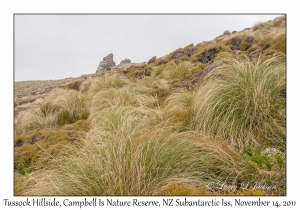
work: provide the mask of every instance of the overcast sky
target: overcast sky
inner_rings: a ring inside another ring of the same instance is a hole
[[[15,15],[15,81],[37,80],[60,79],[71,77],[76,77],[86,74],[94,73],[103,57],[110,53],[114,53],[114,60],[118,65],[122,59],[129,58],[133,62],[142,62],[147,61],[153,56],[161,57],[181,47],[184,47],[192,43],[195,45],[202,42],[211,40],[220,35],[226,30],[235,31],[239,31],[245,28],[250,27],[259,22],[264,22],[282,15]]]

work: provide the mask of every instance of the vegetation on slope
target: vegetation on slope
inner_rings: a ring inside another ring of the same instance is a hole
[[[71,81],[59,88],[51,90],[49,94],[41,96],[38,103],[32,103],[30,96],[25,94],[27,106],[17,101],[15,105],[15,136],[14,145],[15,195],[285,195],[286,185],[286,165],[285,161],[286,149],[286,119],[285,18],[281,17],[269,22],[257,24],[251,29],[233,33],[227,32],[212,41],[183,47],[161,58],[152,57],[147,63],[133,64],[123,69],[118,67],[99,75],[85,76]],[[236,186],[236,190],[215,187],[217,183]],[[269,186],[262,189],[253,189],[256,185]],[[243,189],[245,182],[249,184],[247,189]]]

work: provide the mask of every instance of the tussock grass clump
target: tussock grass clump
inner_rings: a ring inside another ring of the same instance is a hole
[[[69,90],[59,89],[57,90],[47,97],[46,102],[51,101],[54,106],[54,107],[58,107],[59,111],[59,115],[58,116],[59,120],[62,124],[61,125],[68,123],[72,123],[79,119],[80,119],[81,116],[83,112],[87,110],[87,105],[81,93],[74,90]]]
[[[220,146],[218,142],[211,144],[211,141],[202,140],[200,136],[194,133],[181,133],[173,132],[171,127],[157,127],[149,129],[141,119],[139,124],[132,125],[139,118],[133,117],[127,117],[118,125],[118,129],[108,133],[99,130],[90,135],[86,146],[71,154],[67,157],[55,160],[59,163],[54,165],[50,170],[45,170],[32,176],[28,181],[34,183],[26,189],[25,195],[159,195],[165,187],[178,183],[184,183],[191,186],[200,186],[203,180],[207,181],[226,180],[232,183],[237,183],[242,180],[255,179],[257,172],[256,168],[248,161],[243,160],[233,149],[225,145]]]
[[[285,148],[286,117],[285,118],[286,100],[282,95],[285,90],[286,81],[285,66],[285,62],[276,56],[263,62],[258,61],[254,62],[247,60],[244,61],[232,60],[231,64],[220,66],[217,71],[211,72],[210,77],[208,77],[205,84],[199,88],[194,101],[193,107],[194,117],[193,122],[196,129],[201,132],[214,136],[219,136],[225,139],[231,144],[240,149],[259,144],[277,146],[283,149]]]
[[[228,30],[225,30],[223,33],[223,35],[230,35],[232,33]]]
[[[69,83],[67,87],[70,89],[75,89],[73,90],[79,91],[80,89],[80,87],[82,83],[82,81],[74,81],[70,83]]]
[[[58,122],[57,121],[58,117],[58,113],[57,109],[48,109],[45,111],[38,107],[30,110],[24,114],[20,121],[23,134],[24,133],[28,133],[28,132],[40,129],[49,128],[53,128],[58,126]]]
[[[286,53],[286,34],[281,34],[283,35],[280,35],[274,39],[274,48],[278,51],[284,53]]]
[[[162,74],[163,70],[164,72],[164,67],[163,66],[159,66],[159,67],[154,68],[150,75],[151,77],[155,78]]]
[[[168,124],[173,125],[177,125],[178,130],[181,131],[188,130],[190,129],[191,119],[191,109],[194,97],[194,93],[192,91],[184,90],[179,91],[181,92],[177,92],[173,93],[165,100],[163,108],[163,114]]]
[[[174,69],[169,72],[169,76],[172,80],[176,80],[175,79],[179,81],[182,81],[187,79],[191,79],[192,75],[192,73],[190,69],[185,65],[183,64],[181,64]]]
[[[44,103],[40,107],[31,109],[32,110],[27,111],[24,115],[20,120],[21,125],[23,134],[35,130],[49,128],[54,128],[58,126],[61,126],[65,124],[72,123],[80,119],[82,114],[88,109],[87,104],[84,99],[80,92],[73,90],[57,89],[50,93],[47,97]]]
[[[89,94],[90,96],[94,96],[95,94],[101,90],[111,88],[121,88],[131,83],[131,82],[120,75],[116,74],[112,74],[112,75],[105,76],[98,78],[92,80],[91,83],[89,90]]]
[[[93,98],[91,108],[91,116],[93,117],[97,116],[103,112],[103,110],[108,109],[112,107],[125,107],[130,106],[137,107],[146,106],[153,107],[156,101],[154,97],[144,94],[137,92],[140,90],[136,89],[130,89],[132,88],[124,87],[126,88],[121,88],[117,89],[113,88],[107,89],[108,90],[99,91],[97,95]]]

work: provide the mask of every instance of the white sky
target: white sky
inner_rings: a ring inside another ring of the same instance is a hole
[[[220,35],[226,30],[235,31],[239,31],[252,26],[258,22],[271,20],[282,15],[278,13],[275,15],[119,15],[20,15],[16,14],[14,17],[15,25],[15,81],[36,80],[61,79],[69,77],[77,77],[85,74],[94,73],[103,57],[110,53],[114,53],[114,60],[118,65],[122,59],[129,58],[133,62],[142,62],[147,61],[153,56],[161,57],[181,47],[202,42],[211,40]]]

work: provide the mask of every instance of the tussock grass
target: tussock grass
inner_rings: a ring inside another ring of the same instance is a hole
[[[29,179],[28,182],[35,182],[25,192],[26,195],[159,195],[162,190],[170,185],[178,183],[187,183],[188,185],[199,186],[203,180],[208,181],[225,180],[236,183],[249,178],[254,179],[257,173],[256,169],[251,163],[244,160],[231,148],[225,145],[215,144],[211,144],[211,141],[207,141],[195,133],[173,132],[171,127],[155,127],[149,130],[143,120],[136,124],[137,117],[128,117],[120,122],[118,128],[109,133],[99,130],[90,135],[86,146],[71,154],[68,157],[57,160],[59,164],[55,164],[51,170],[46,170],[36,174]]]
[[[231,64],[223,65],[215,69],[210,75],[203,86],[201,86],[196,94],[193,106],[193,124],[198,131],[203,132],[212,136],[219,136],[225,139],[231,144],[240,149],[260,144],[265,145],[275,145],[283,149],[285,148],[285,138],[286,120],[285,116],[286,100],[282,95],[285,90],[286,83],[285,66],[285,62],[276,56],[263,62],[258,61],[252,62],[248,60],[242,61],[232,60]]]
[[[99,115],[98,112],[100,112],[100,114],[107,108],[115,107],[119,107],[124,106],[122,107],[131,106],[135,107],[146,106],[154,106],[156,100],[154,97],[143,94],[138,93],[132,89],[128,88],[124,87],[126,88],[118,88],[120,89],[111,88],[106,90],[100,91],[95,96],[92,101],[91,108],[91,114],[93,117]]]
[[[56,89],[49,94],[45,101],[40,107],[34,108],[25,113],[23,117],[20,120],[22,132],[25,133],[35,130],[47,128],[54,128],[63,125],[67,123],[72,123],[76,121],[82,117],[82,113],[86,112],[88,106],[80,92],[74,90]]]
[[[78,92],[74,90],[70,90],[58,89],[57,91],[52,94],[55,96],[50,95],[47,99],[46,101],[51,101],[55,106],[59,107],[59,112],[65,111],[69,113],[73,119],[78,119],[80,118],[82,113],[87,110],[87,105],[82,95]]]
[[[192,73],[190,69],[185,65],[184,64],[180,64],[180,65],[170,71],[169,74],[170,79],[175,80],[175,79],[181,81],[188,79],[191,79],[192,75]]]
[[[285,194],[286,168],[285,156],[286,116],[285,51],[286,53],[285,16],[272,22],[260,23],[250,29],[223,36],[218,36],[215,40],[181,48],[161,58],[151,58],[148,63],[121,66],[101,75],[83,76],[79,79],[61,81],[58,86],[74,90],[56,89],[52,85],[42,89],[40,83],[24,82],[16,86],[15,112],[19,113],[15,120],[14,160],[15,180],[15,195],[78,195],[82,196],[93,195],[281,195]],[[244,182],[276,185],[277,189],[273,191],[268,190],[262,191],[258,190],[246,191],[239,189],[233,192],[224,190],[210,189],[207,183],[221,183],[240,186]],[[262,51],[260,57],[249,60],[248,55],[257,48]],[[26,87],[31,84],[35,84],[37,88]],[[35,101],[32,106],[24,103]],[[25,93],[23,89],[35,91]],[[28,106],[35,107],[28,111]]]
[[[121,88],[131,83],[131,82],[120,75],[116,74],[111,74],[113,75],[106,75],[102,77],[93,79],[91,82],[89,89],[89,94],[90,96],[94,96],[95,94],[101,90],[111,88]]]
[[[190,130],[191,126],[192,115],[191,114],[191,109],[194,98],[194,93],[191,91],[185,90],[183,89],[173,93],[164,101],[163,112],[164,117],[169,125],[177,125],[178,129],[181,131],[186,130]]]
[[[38,107],[30,110],[24,114],[20,121],[22,132],[25,133],[36,130],[40,129],[57,127],[58,125],[57,121],[58,117],[58,111],[55,109],[49,109],[45,112]]]

